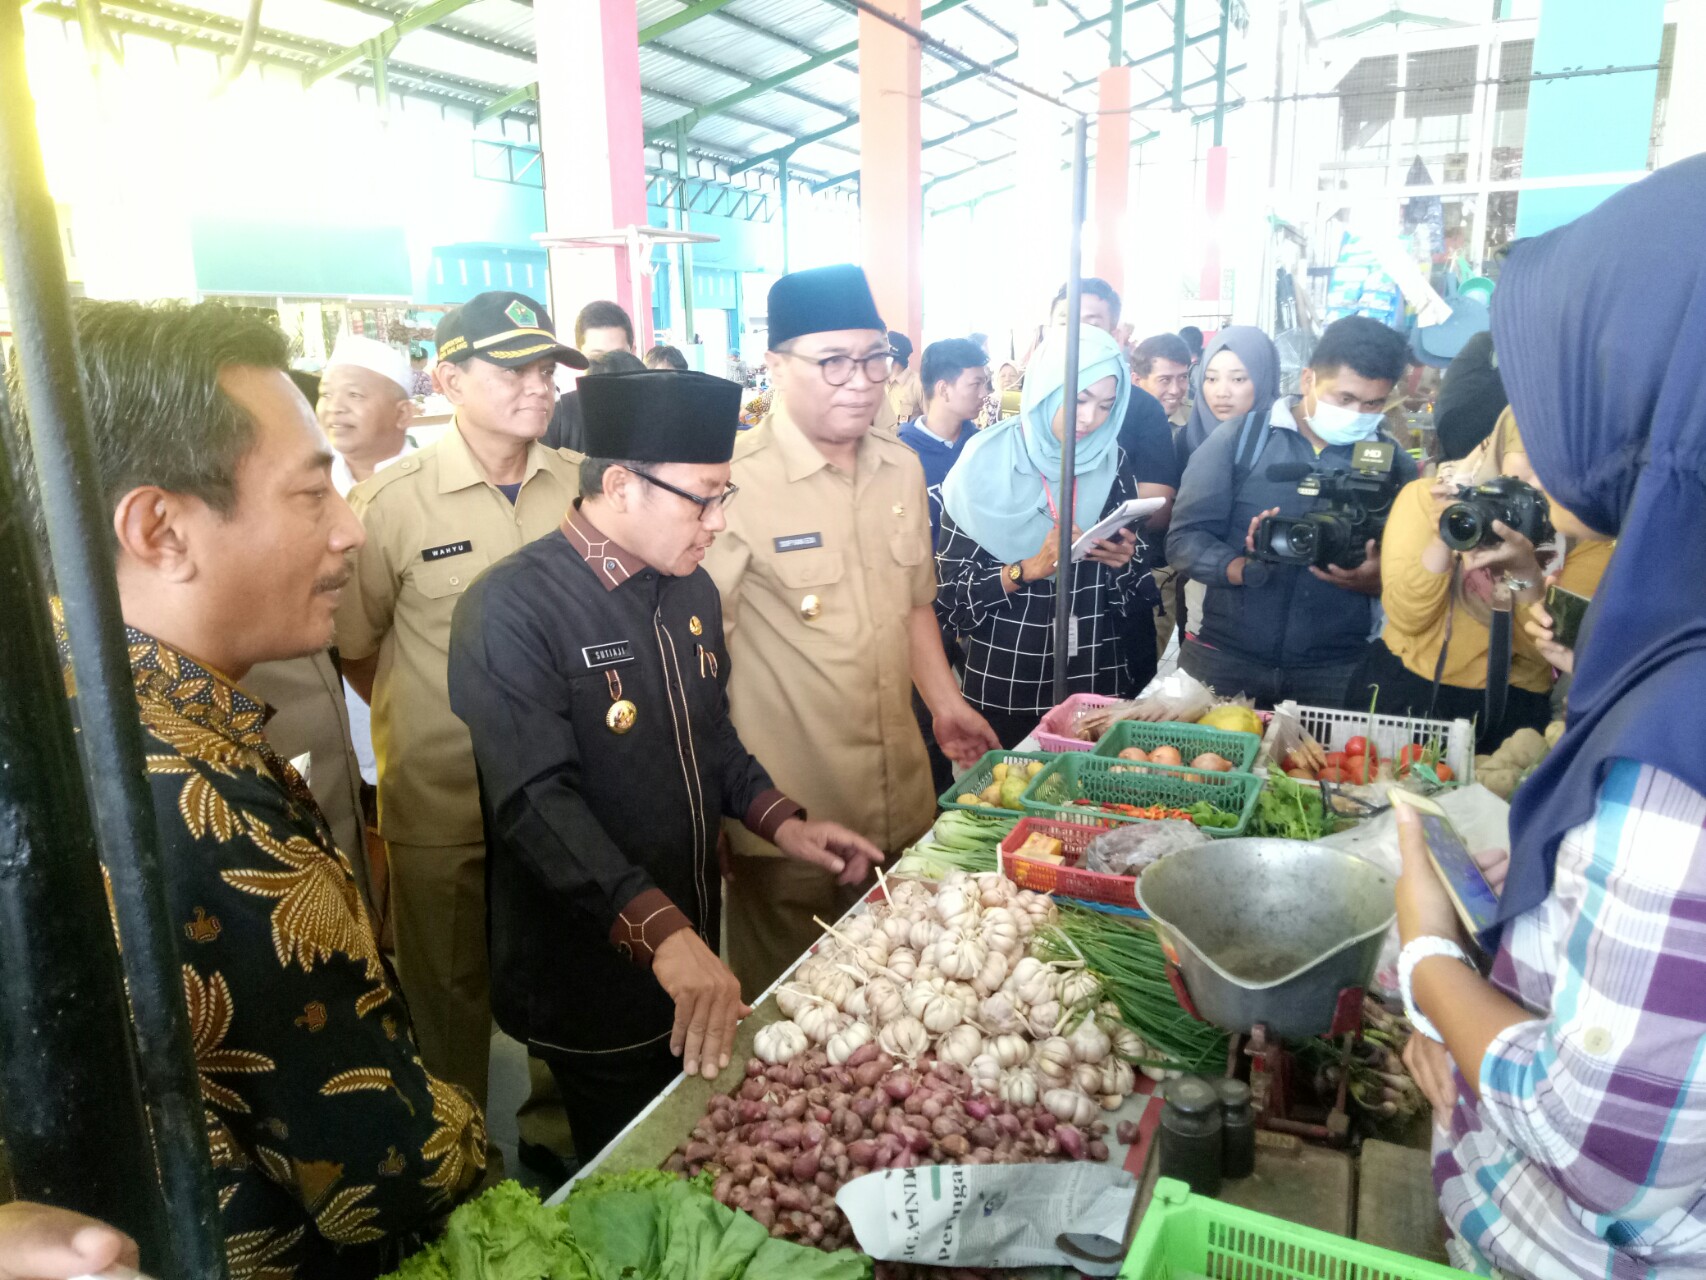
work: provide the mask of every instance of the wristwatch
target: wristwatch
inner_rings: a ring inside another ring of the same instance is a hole
[[[1006,567],[1005,571],[1006,575],[1011,582],[1015,584],[1022,584],[1024,580],[1022,563],[1015,563]]]
[[[1432,1022],[1418,1010],[1413,997],[1413,976],[1416,965],[1424,959],[1437,956],[1454,958],[1473,969],[1474,965],[1461,947],[1451,940],[1435,935],[1421,935],[1403,946],[1398,959],[1398,975],[1400,991],[1407,1016],[1415,1030],[1442,1044],[1443,1039]]]

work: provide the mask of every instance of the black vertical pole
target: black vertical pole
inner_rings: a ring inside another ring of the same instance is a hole
[[[1068,697],[1068,661],[1072,646],[1071,589],[1073,578],[1071,561],[1072,533],[1076,494],[1075,469],[1079,375],[1082,228],[1086,213],[1087,117],[1080,115],[1073,126],[1072,199],[1069,271],[1067,281],[1065,351],[1065,379],[1063,389],[1062,473],[1061,493],[1057,501],[1059,532],[1054,640],[1053,700],[1057,706]]]
[[[75,363],[75,336],[57,224],[35,132],[35,111],[27,79],[22,8],[13,0],[0,0],[0,246],[34,458],[58,590],[63,603],[76,681],[80,754],[100,855],[110,885],[143,1090],[152,1125],[155,1159],[171,1229],[165,1259],[155,1265],[176,1280],[219,1280],[226,1275],[223,1240],[175,942],[161,881],[160,858],[114,571],[109,513],[104,508]]]
[[[119,964],[46,603],[25,518],[12,490],[5,402],[0,395],[0,618],[0,762],[0,1044],[0,1122],[19,1195],[97,1216],[132,1234],[148,1258],[162,1258],[170,1232],[151,1157]]]

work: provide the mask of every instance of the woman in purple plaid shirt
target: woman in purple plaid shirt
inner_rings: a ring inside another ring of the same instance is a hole
[[[1560,530],[1618,540],[1578,645],[1568,727],[1558,747],[1519,791],[1512,812],[1512,856],[1488,876],[1502,887],[1489,977],[1462,960],[1455,912],[1431,869],[1414,819],[1401,826],[1405,870],[1399,885],[1400,977],[1419,1027],[1405,1058],[1436,1109],[1435,1174],[1457,1264],[1475,1270],[1562,1280],[1706,1275],[1706,736],[1699,728],[1706,703],[1706,247],[1698,219],[1706,204],[1706,156],[1653,173],[1572,224],[1514,247],[1494,299],[1494,337],[1506,386]]]

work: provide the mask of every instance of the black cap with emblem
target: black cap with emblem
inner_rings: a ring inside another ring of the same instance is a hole
[[[538,301],[513,291],[490,291],[477,295],[441,319],[434,334],[439,360],[459,363],[477,357],[506,368],[520,368],[549,357],[576,369],[586,369],[589,361],[581,352],[558,341],[549,314]]]
[[[577,389],[584,421],[586,452],[593,457],[657,463],[721,464],[730,461],[739,422],[741,386],[731,381],[701,372],[645,369],[629,372],[592,374],[578,380]]]

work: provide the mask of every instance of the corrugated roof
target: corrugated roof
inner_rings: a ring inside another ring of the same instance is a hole
[[[734,168],[765,156],[759,168],[774,170],[774,154],[791,147],[791,172],[801,180],[856,179],[859,143],[858,13],[847,0],[729,0],[721,7],[655,36],[640,49],[643,121],[662,146],[670,123],[692,116],[688,152]],[[537,78],[531,0],[476,0],[403,36],[387,58],[391,89],[484,108],[502,97],[513,115],[529,119],[537,109],[523,91]],[[1018,91],[997,79],[970,73],[964,60],[927,47],[922,68],[922,173],[927,183],[940,179],[957,200],[998,182],[977,170],[1000,165],[1016,146]],[[418,7],[409,0],[265,0],[261,48],[272,63],[309,69],[341,50],[380,36]],[[1124,45],[1128,62],[1163,53],[1139,64],[1133,76],[1137,99],[1171,93],[1175,4],[1186,9],[1185,81],[1198,81],[1214,75],[1220,0],[1125,0]],[[1095,109],[1095,75],[1110,62],[1105,0],[1051,0],[1046,19],[1059,22],[1061,65],[1044,74],[1026,71],[1041,89],[1084,111]],[[964,0],[924,20],[926,31],[955,50],[1018,76],[1020,30],[1037,17],[1031,0]],[[210,47],[235,44],[249,0],[99,0],[104,13],[131,25]],[[1316,31],[1372,21],[1396,7],[1396,0],[1306,0]],[[636,0],[642,33],[690,8],[690,0]],[[1445,22],[1487,0],[1404,0],[1404,8]],[[347,79],[372,79],[371,65],[362,57],[339,72]],[[1213,91],[1188,92],[1186,105],[1198,112],[1212,105]],[[808,72],[788,73],[845,46],[852,48]],[[39,0],[38,7],[72,12],[72,0]],[[782,82],[757,93],[753,85],[783,77]]]

